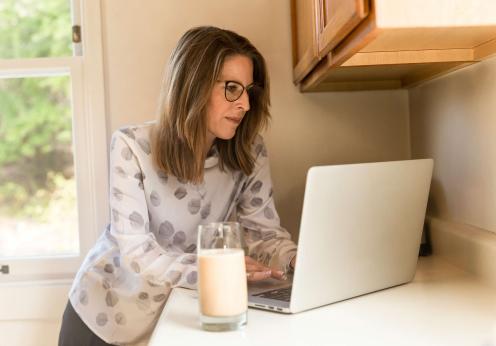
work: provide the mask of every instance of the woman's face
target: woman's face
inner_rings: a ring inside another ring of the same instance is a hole
[[[244,90],[240,98],[233,102],[226,101],[225,92],[226,81],[234,81],[246,87],[253,83],[253,65],[251,59],[243,55],[233,55],[225,59],[220,75],[214,86],[207,108],[207,141],[210,148],[215,138],[219,138],[227,140],[233,138],[236,130],[245,114],[250,108],[248,92]]]

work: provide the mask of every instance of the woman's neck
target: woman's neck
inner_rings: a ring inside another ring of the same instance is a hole
[[[207,154],[213,145],[216,138],[214,135],[208,132],[207,131],[206,144],[204,151],[205,156],[206,158]]]

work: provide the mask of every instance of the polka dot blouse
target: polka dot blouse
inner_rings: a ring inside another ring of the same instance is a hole
[[[262,137],[258,136],[252,146],[256,161],[255,169],[249,177],[240,172],[220,171],[218,163],[218,153],[214,145],[206,160],[203,184],[193,184],[184,182],[155,170],[152,163],[149,137],[152,123],[142,125],[123,128],[113,134],[110,151],[110,198],[111,222],[90,251],[77,274],[69,295],[72,305],[81,318],[92,331],[108,343],[124,344],[138,341],[151,332],[172,289],[179,286],[194,289],[197,285],[197,261],[196,254],[197,226],[202,223],[228,220],[234,213],[244,229],[248,255],[265,264],[283,270],[288,270],[290,261],[296,252],[296,246],[290,239],[289,233],[280,226],[280,221],[274,205],[268,158]]]

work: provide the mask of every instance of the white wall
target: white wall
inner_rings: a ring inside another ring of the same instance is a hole
[[[309,166],[321,164],[409,159],[408,95],[406,90],[392,91],[340,93],[301,94],[292,83],[290,8],[288,0],[212,0],[206,1],[190,0],[176,1],[150,0],[146,2],[135,0],[104,0],[103,5],[104,51],[107,113],[110,132],[127,123],[137,123],[154,118],[163,69],[170,53],[180,36],[191,27],[199,25],[214,25],[233,30],[249,38],[266,58],[271,78],[272,108],[273,120],[271,128],[265,136],[271,158],[272,175],[274,180],[276,204],[284,226],[296,235],[298,228],[306,171]]]
[[[413,89],[410,92],[412,157],[433,157],[435,161],[433,183],[429,211],[430,215],[451,221],[472,225],[496,233],[496,61],[496,57],[468,67]]]
[[[473,273],[490,285],[496,288],[496,91],[496,57],[476,64],[410,90],[410,106],[412,154],[413,158],[432,157],[435,161],[434,173],[428,210],[432,234],[433,252],[464,269]]]

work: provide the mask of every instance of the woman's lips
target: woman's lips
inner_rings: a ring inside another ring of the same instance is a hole
[[[239,124],[242,120],[242,118],[228,117],[225,118],[232,122],[236,124]]]

